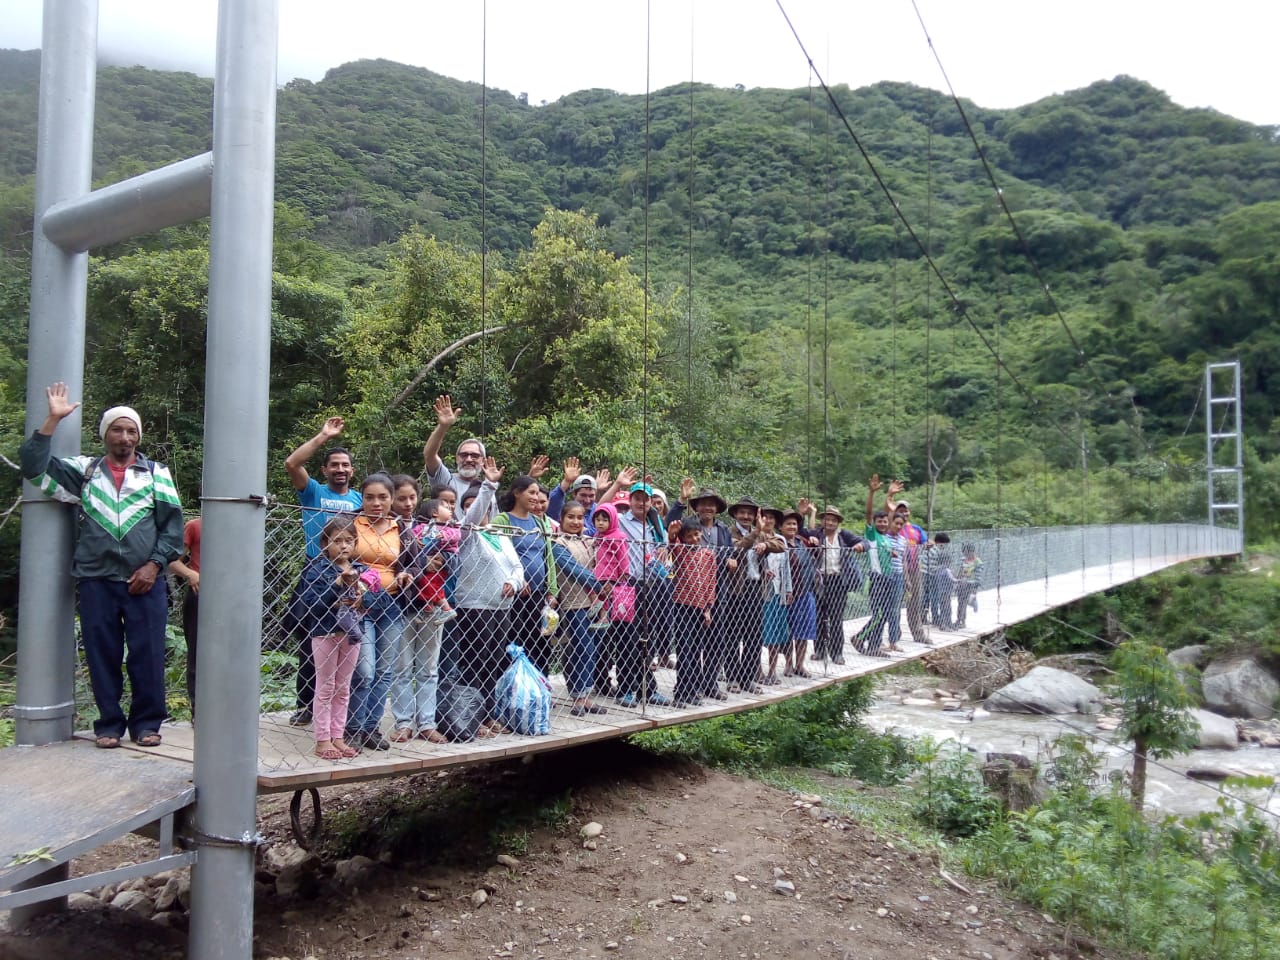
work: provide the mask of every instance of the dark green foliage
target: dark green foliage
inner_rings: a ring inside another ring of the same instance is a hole
[[[1055,791],[1041,807],[1003,818],[965,844],[962,855],[966,869],[979,876],[994,878],[1017,896],[1039,906],[1070,927],[1077,925],[1109,942],[1153,956],[1195,960],[1274,960],[1280,956],[1280,924],[1275,909],[1277,856],[1274,827],[1248,807],[1240,809],[1224,799],[1220,812],[1156,824],[1142,818],[1119,790],[1087,800],[1074,790]]]
[[[504,462],[578,453],[593,467],[640,460],[670,487],[680,474],[784,504],[802,495],[856,509],[870,472],[901,477],[928,502],[923,518],[937,528],[1203,517],[1200,420],[1189,423],[1205,361],[1239,354],[1245,364],[1245,427],[1250,439],[1249,536],[1272,537],[1280,508],[1280,484],[1269,476],[1280,447],[1276,400],[1280,154],[1272,129],[1177,106],[1148,85],[1125,76],[1010,111],[966,107],[1055,302],[1051,304],[999,208],[954,106],[940,93],[897,82],[832,90],[961,303],[950,302],[822,98],[805,90],[731,90],[686,83],[652,93],[646,141],[645,98],[591,89],[536,109],[510,95],[380,60],[339,66],[320,82],[294,81],[279,93],[271,464],[329,413],[344,413],[366,464],[415,471],[433,395],[447,391],[464,402],[463,428],[484,434]],[[90,345],[87,402],[130,396],[159,427],[149,434],[190,478],[198,460],[206,226],[196,223],[97,252],[90,292]],[[212,83],[191,75],[106,67],[99,74],[94,178],[101,184],[208,149]],[[19,423],[38,57],[0,52],[0,319],[12,357],[0,356],[0,424]],[[415,381],[431,358],[464,334],[501,325],[509,329],[466,346]],[[480,109],[488,112],[482,184]],[[108,370],[115,355],[130,357],[130,372]]]
[[[1280,619],[1280,585],[1272,575],[1270,558],[1261,557],[1246,564],[1225,564],[1220,567],[1191,563],[1078,601],[1049,615],[1009,628],[1009,640],[1040,655],[1083,649],[1106,649],[1106,641],[1115,642],[1125,633],[1140,634],[1168,651],[1194,644],[1208,644],[1217,652],[1262,652],[1276,657],[1280,652],[1274,624]]]
[[[914,776],[915,781],[913,815],[925,825],[954,837],[972,836],[992,824],[1000,814],[1000,805],[984,783],[975,757],[956,741],[939,744],[926,740],[917,742],[915,759],[921,768]]]
[[[660,753],[682,755],[700,763],[740,770],[760,770],[782,766],[821,767],[874,783],[890,783],[905,773],[911,759],[906,742],[892,735],[871,733],[858,720],[869,708],[873,685],[869,678],[859,678],[761,709],[635,735],[632,739],[641,746]]]

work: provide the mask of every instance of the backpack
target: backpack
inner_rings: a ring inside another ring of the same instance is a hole
[[[311,621],[311,611],[303,595],[303,582],[307,571],[320,557],[308,559],[299,575],[280,618],[280,627],[286,637],[297,638],[304,629],[308,628]]]

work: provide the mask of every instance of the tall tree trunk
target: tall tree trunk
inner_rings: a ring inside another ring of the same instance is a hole
[[[1144,809],[1147,760],[1147,745],[1145,737],[1139,736],[1134,739],[1134,754],[1133,769],[1131,781],[1131,803],[1135,810],[1140,812]]]

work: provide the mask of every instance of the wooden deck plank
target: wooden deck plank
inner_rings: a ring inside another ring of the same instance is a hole
[[[37,747],[23,746],[0,749],[0,889],[9,889],[24,879],[24,875],[41,872],[189,803],[194,794],[191,763],[153,757],[122,750],[101,750],[80,739]],[[53,861],[43,861],[24,870],[20,865],[10,865],[14,856],[42,848]]]

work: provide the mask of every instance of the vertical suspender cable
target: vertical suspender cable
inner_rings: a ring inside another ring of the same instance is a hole
[[[898,298],[898,270],[900,258],[900,229],[896,228],[893,257],[891,268],[891,312],[890,316],[891,330],[890,346],[891,350],[890,365],[891,379],[891,427],[895,436],[897,435],[898,404],[897,347],[897,338],[898,334],[897,321],[899,307]]]
[[[822,270],[823,304],[822,380],[823,384],[822,403],[823,427],[823,477],[826,496],[830,500],[833,489],[837,486],[838,464],[831,464],[832,451],[829,410],[829,351],[830,341],[829,318],[829,269],[832,179],[831,158],[831,108],[828,102],[825,112],[824,200],[826,229],[826,238],[823,248]]]
[[[997,424],[996,467],[996,592],[997,622],[999,622],[1001,598],[1001,584],[1004,578],[1004,572],[1001,565],[1002,532],[1004,524],[1002,496],[1002,486],[1003,472],[1002,467],[1003,441],[1002,366],[1000,359],[1002,326],[1001,312],[996,313],[994,337],[996,357],[995,368],[995,389]]]
[[[651,124],[651,98],[650,79],[651,57],[651,2],[646,2],[646,48],[645,121],[643,224],[643,350],[642,373],[642,438],[641,481],[649,474],[647,459],[649,398],[649,318],[650,308],[649,235]],[[646,712],[651,689],[652,679],[648,668],[650,657],[650,627],[649,620],[650,600],[646,595],[640,612],[641,626],[640,642],[642,657],[640,704],[642,715]],[[648,592],[649,565],[646,561],[642,566],[642,590]],[[642,540],[647,537],[649,524],[647,518],[642,526]]]
[[[926,480],[928,484],[928,499],[926,507],[926,523],[929,529],[933,529],[933,510],[936,493],[934,465],[934,432],[936,427],[931,399],[931,382],[932,376],[931,355],[932,315],[931,293],[932,289],[932,275],[926,270],[925,307],[925,372],[924,389],[926,420]],[[935,111],[931,108],[927,138],[926,177],[926,247],[928,254],[932,258],[933,192],[933,131],[935,120]]]
[[[688,198],[686,277],[686,396],[692,401],[693,383],[693,348],[694,342],[693,319],[693,250],[695,159],[694,41],[695,27],[693,7],[691,3],[690,14],[690,56],[688,178],[687,190]],[[692,473],[692,423],[685,424],[686,455],[686,474]],[[692,409],[692,402],[687,405]]]
[[[482,4],[482,87],[481,120],[481,301],[481,414],[480,437],[487,436],[487,379],[488,375],[487,354],[487,185],[487,0]]]
[[[813,178],[809,177],[806,195],[806,215],[808,223],[808,250],[806,266],[806,387],[805,426],[806,498],[813,499],[812,413],[813,401],[813,264],[815,231],[813,209]],[[808,104],[808,142],[811,165],[815,154],[813,147],[813,73],[811,68],[809,75]]]

